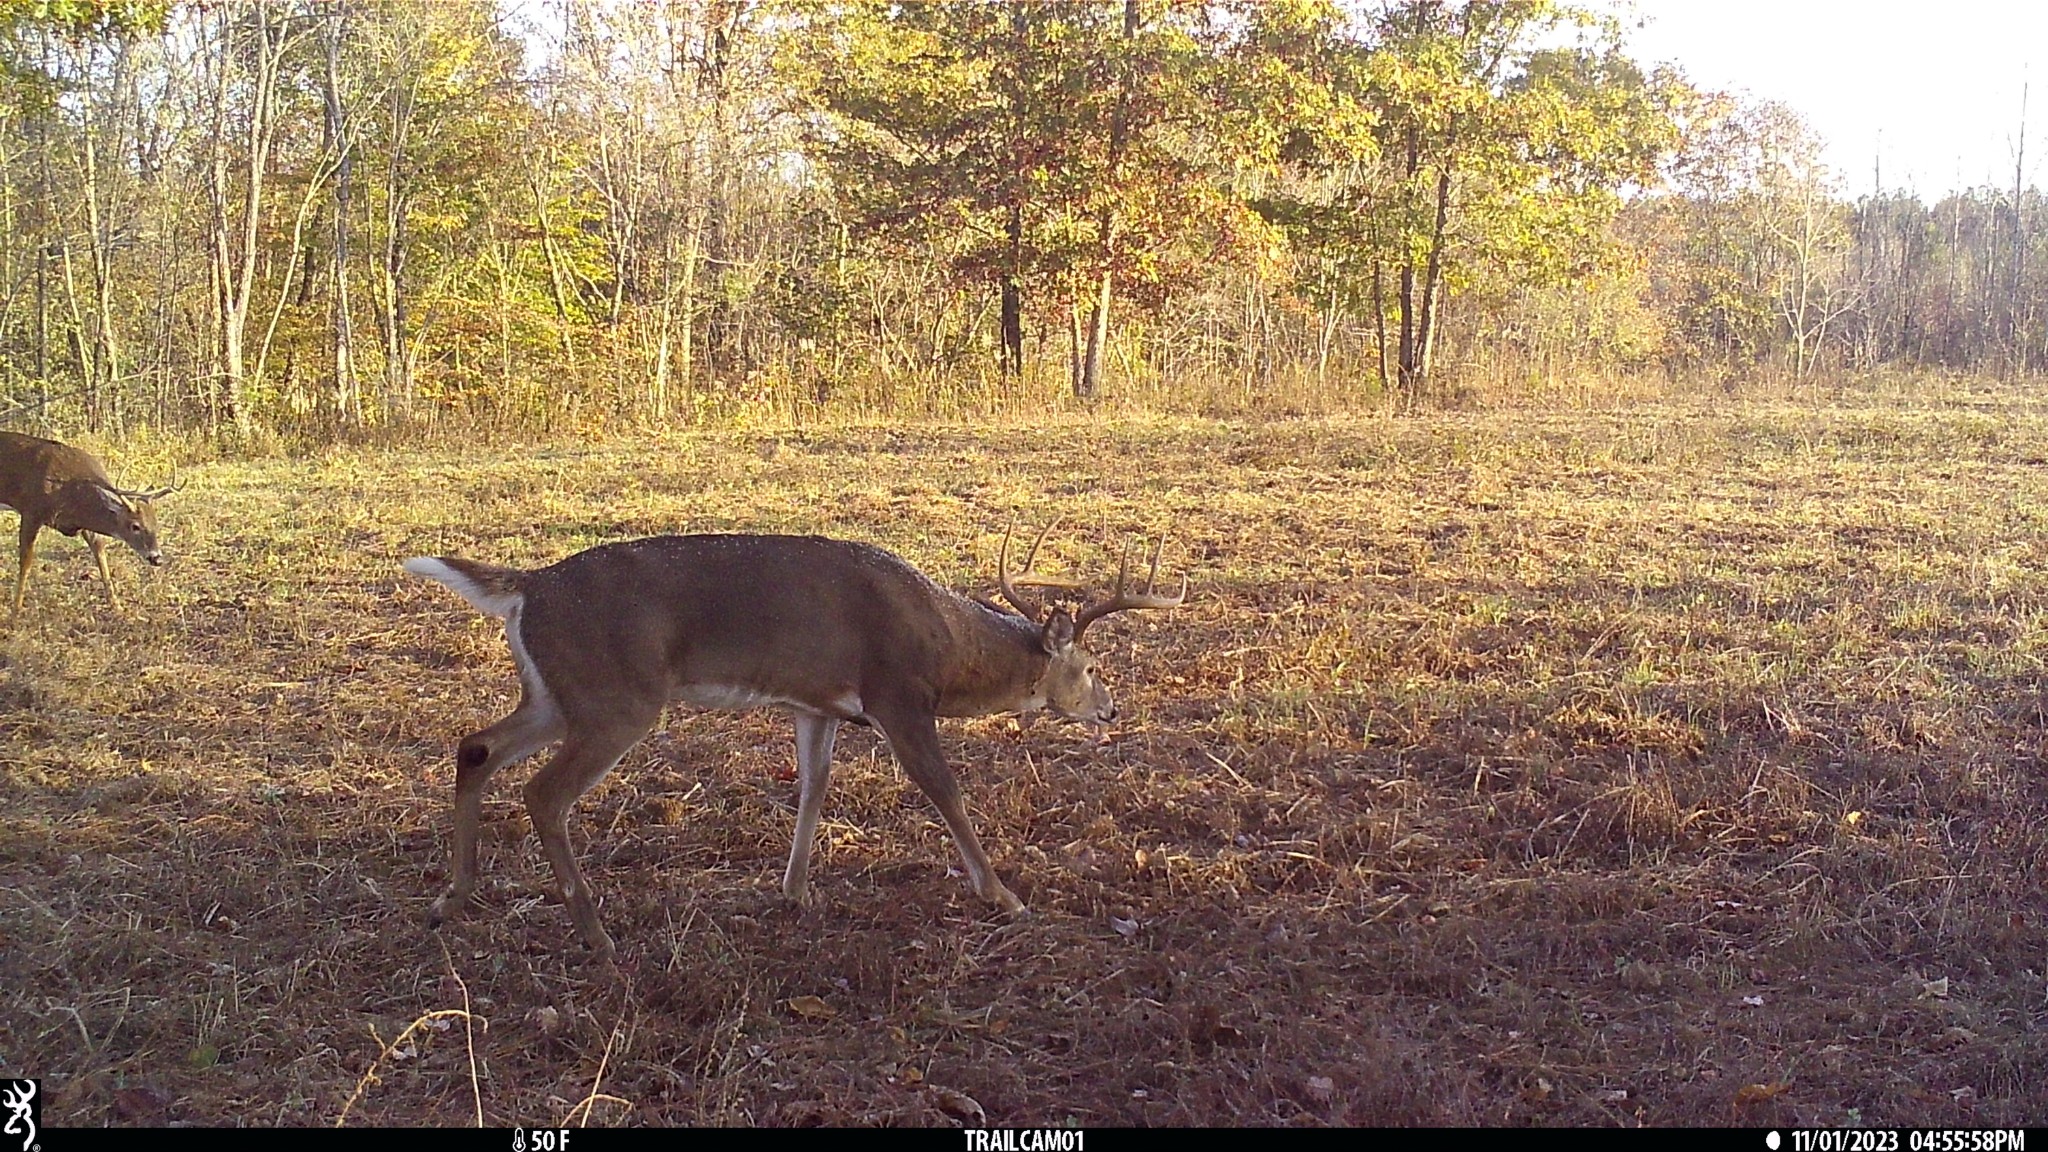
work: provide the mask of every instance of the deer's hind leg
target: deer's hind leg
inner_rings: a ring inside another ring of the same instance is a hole
[[[523,792],[531,819],[554,873],[561,898],[584,941],[602,961],[612,958],[615,944],[602,925],[588,885],[577,864],[567,831],[567,815],[577,800],[605,776],[629,748],[645,735],[660,715],[661,703],[657,698],[651,708],[614,714],[601,721],[580,722],[570,729],[555,757],[529,780]]]
[[[457,753],[455,824],[450,885],[430,906],[425,921],[430,929],[466,911],[477,876],[477,861],[481,800],[486,784],[499,769],[527,758],[548,744],[563,737],[565,729],[558,712],[550,700],[529,691],[513,714],[461,740]]]

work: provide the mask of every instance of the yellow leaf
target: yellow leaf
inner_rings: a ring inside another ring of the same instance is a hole
[[[1773,1099],[1789,1090],[1790,1086],[1789,1082],[1779,1082],[1770,1084],[1756,1083],[1745,1085],[1735,1092],[1734,1102],[1737,1107],[1746,1107],[1765,1102]]]
[[[792,998],[787,1003],[788,1008],[796,1015],[809,1019],[831,1019],[837,1015],[837,1010],[818,996],[809,995]]]

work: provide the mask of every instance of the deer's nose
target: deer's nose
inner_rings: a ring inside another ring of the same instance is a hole
[[[155,551],[146,555],[145,559],[151,566],[161,566],[164,561],[163,554],[159,551]]]

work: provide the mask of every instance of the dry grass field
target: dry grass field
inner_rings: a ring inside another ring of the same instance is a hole
[[[45,1078],[51,1124],[1006,1124],[2041,1124],[2048,1106],[2048,399],[1956,384],[1938,393],[1260,422],[1069,417],[993,429],[855,427],[544,446],[338,452],[310,460],[191,464],[164,512],[167,567],[118,562],[126,613],[106,615],[83,548],[49,539],[28,609],[0,648],[0,1068]],[[1126,716],[1107,737],[1053,722],[946,722],[945,741],[998,869],[1034,912],[1013,922],[973,898],[935,813],[867,731],[845,731],[804,909],[777,892],[795,805],[790,725],[780,714],[674,713],[580,806],[571,831],[622,955],[616,972],[587,963],[520,812],[515,768],[487,801],[480,908],[436,935],[419,924],[447,869],[454,740],[509,711],[517,686],[498,625],[397,564],[429,552],[535,566],[604,540],[687,530],[811,531],[883,543],[949,586],[986,594],[1004,525],[1068,514],[1049,569],[1105,575],[1123,538],[1174,525],[1165,567],[1193,578],[1185,609],[1111,618],[1095,643]]]

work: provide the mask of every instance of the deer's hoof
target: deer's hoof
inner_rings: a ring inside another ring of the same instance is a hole
[[[431,903],[424,917],[425,928],[435,931],[448,921],[460,919],[467,905],[467,899],[455,899],[445,894]]]

